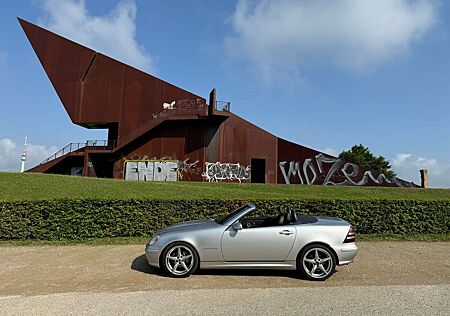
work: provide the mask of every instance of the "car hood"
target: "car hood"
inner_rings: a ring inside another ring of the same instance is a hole
[[[220,226],[220,225],[216,223],[214,219],[209,219],[207,220],[197,220],[184,222],[175,224],[161,229],[157,231],[157,234],[161,234],[170,232],[183,231],[200,230]]]

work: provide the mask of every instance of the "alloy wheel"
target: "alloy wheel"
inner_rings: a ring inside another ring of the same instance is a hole
[[[173,274],[178,276],[182,276],[188,274],[191,270],[194,264],[194,256],[192,252],[188,247],[181,245],[176,245],[169,250],[166,255],[165,260],[165,264],[168,270]]]
[[[315,247],[308,250],[304,255],[302,261],[303,267],[305,272],[312,278],[317,279],[321,279],[326,277],[332,272],[333,268],[333,258],[331,253],[327,250],[323,248],[319,247]]]

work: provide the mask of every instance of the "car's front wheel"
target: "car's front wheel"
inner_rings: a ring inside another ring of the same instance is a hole
[[[297,268],[307,279],[317,281],[321,281],[325,280],[331,276],[335,272],[336,264],[336,259],[334,254],[330,248],[326,246],[319,244],[312,244],[305,247],[300,253],[297,260]]]
[[[177,242],[170,245],[163,251],[161,260],[161,264],[166,273],[173,277],[182,278],[187,277],[193,273],[197,269],[199,260],[197,253],[193,247],[186,243],[181,242]]]

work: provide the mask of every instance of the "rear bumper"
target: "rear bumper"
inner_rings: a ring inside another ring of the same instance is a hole
[[[151,246],[147,245],[145,251],[146,257],[149,264],[150,265],[159,268],[159,258],[161,250],[159,247]]]
[[[345,265],[351,263],[354,259],[358,251],[358,246],[354,243],[349,243],[347,244],[343,244],[337,247],[333,247],[333,248],[338,256],[338,261],[339,261],[338,265]]]

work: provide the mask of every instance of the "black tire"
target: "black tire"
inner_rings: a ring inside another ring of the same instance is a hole
[[[331,248],[325,245],[321,244],[310,244],[303,248],[300,252],[297,258],[297,269],[301,274],[305,278],[312,281],[323,281],[329,278],[335,271],[337,260],[335,255]]]
[[[195,272],[198,267],[199,263],[199,257],[196,251],[192,246],[187,243],[183,242],[176,242],[167,246],[162,253],[160,261],[160,265],[167,274],[172,277],[177,278],[183,278],[188,277]],[[179,254],[179,250],[181,250],[181,257]]]

